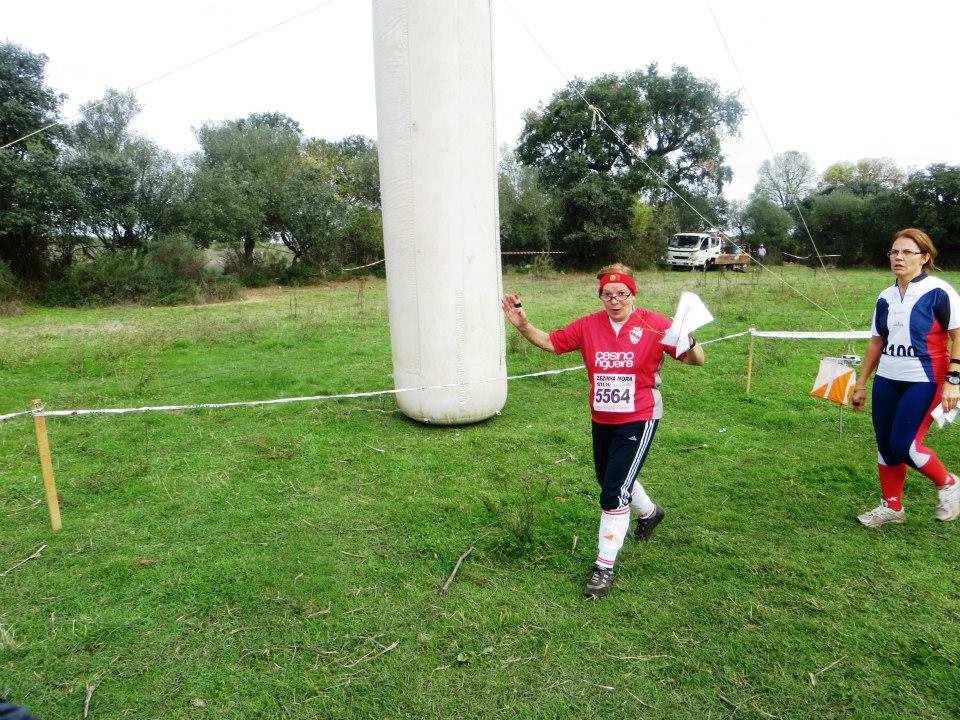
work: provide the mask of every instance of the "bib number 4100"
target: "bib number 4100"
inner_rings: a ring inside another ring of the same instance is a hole
[[[607,412],[627,413],[633,412],[635,408],[634,398],[635,386],[635,374],[596,374],[594,378],[594,393],[592,399],[593,410]]]

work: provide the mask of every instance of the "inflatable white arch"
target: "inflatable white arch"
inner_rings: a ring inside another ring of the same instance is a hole
[[[389,312],[395,385],[400,388],[446,385],[453,387],[397,393],[399,410],[415,420],[440,424],[462,424],[486,419],[502,409],[507,395],[504,322],[499,304],[502,287],[497,198],[496,144],[494,126],[491,0],[373,0],[379,160]]]

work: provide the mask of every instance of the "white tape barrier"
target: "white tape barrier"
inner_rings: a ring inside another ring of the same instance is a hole
[[[491,379],[460,383],[372,391],[284,398],[265,400],[218,403],[202,403],[178,405],[147,406],[131,408],[110,408],[26,411],[0,415],[0,422],[24,416],[59,417],[72,417],[96,415],[119,415],[152,412],[172,412],[194,410],[251,407],[344,399],[366,398],[418,391],[453,388],[490,382],[501,382],[504,378]],[[572,367],[512,376],[507,376],[507,380],[514,380],[556,375],[585,369],[583,364]]]
[[[375,397],[417,391],[454,388],[466,385],[499,382],[500,378],[472,382],[360,392],[296,397],[265,400],[218,403],[203,403],[179,405],[147,406],[132,408],[118,408],[23,411],[0,415],[0,422],[27,416],[58,417],[71,417],[95,415],[119,415],[152,412],[172,412],[193,410],[250,407],[321,401]],[[795,339],[870,339],[871,331],[835,331],[819,332],[797,331],[762,331],[751,328],[744,331],[700,342],[704,346],[748,335],[766,338]],[[572,367],[511,376],[507,376],[507,381],[555,375],[586,369],[584,364]]]
[[[871,338],[871,331],[857,331],[853,330],[845,331],[827,331],[823,332],[815,331],[762,331],[752,328],[747,332],[755,337],[787,339],[819,339],[862,340]]]

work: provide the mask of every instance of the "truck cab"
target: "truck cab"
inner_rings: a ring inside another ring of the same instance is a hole
[[[717,258],[721,255],[723,242],[719,234],[709,233],[678,233],[673,236],[668,245],[665,260],[667,266],[672,269],[681,268],[688,268],[705,269],[712,266]]]

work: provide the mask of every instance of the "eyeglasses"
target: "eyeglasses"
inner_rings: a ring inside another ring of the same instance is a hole
[[[892,249],[887,253],[890,258],[901,256],[908,258],[917,255],[924,254],[921,252],[909,250],[894,250]]]
[[[605,302],[611,302],[615,299],[622,302],[626,300],[630,295],[630,293],[625,291],[619,291],[615,294],[607,293],[601,293],[600,298]]]

